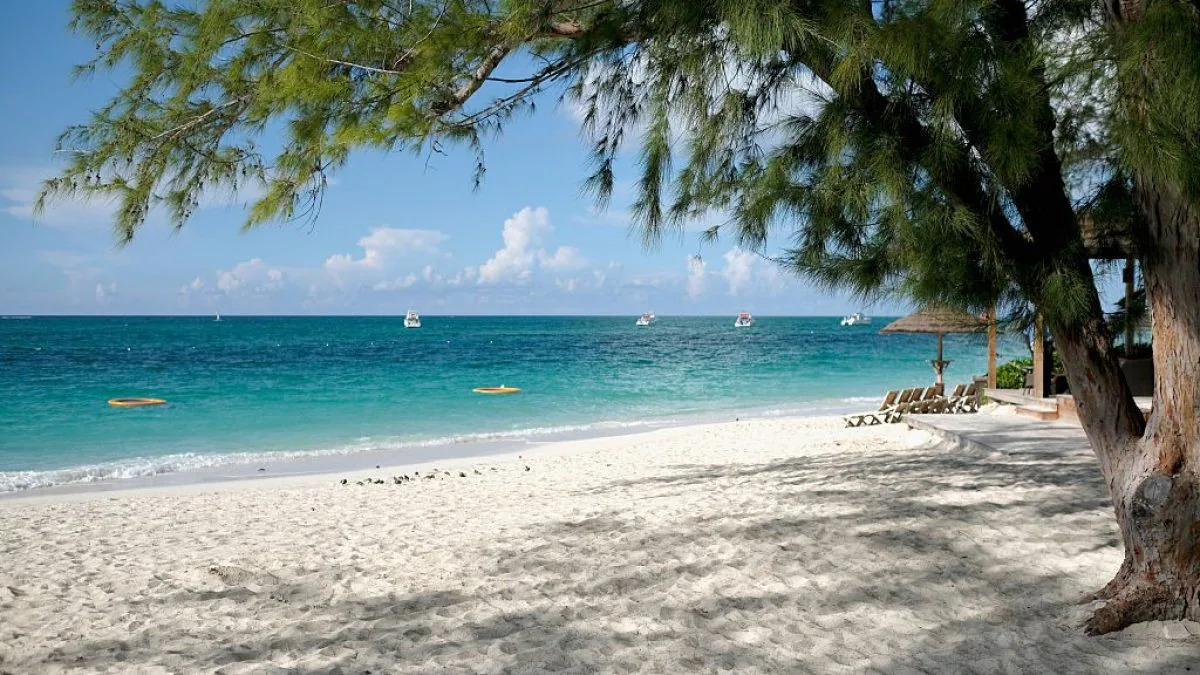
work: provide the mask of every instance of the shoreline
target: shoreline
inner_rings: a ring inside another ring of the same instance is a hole
[[[259,489],[269,490],[341,485],[341,479],[346,479],[349,485],[371,478],[383,479],[390,485],[392,476],[420,472],[455,470],[474,467],[568,456],[581,450],[586,451],[598,442],[626,440],[632,442],[652,440],[658,432],[690,429],[701,430],[706,427],[740,423],[724,421],[713,422],[689,424],[553,441],[530,443],[521,449],[509,448],[485,454],[452,456],[401,463],[380,464],[372,467],[357,466],[321,471],[291,473],[282,475],[249,474],[243,477],[226,477],[202,482],[194,481],[167,484],[135,485],[121,484],[135,479],[109,482],[115,487],[105,490],[68,490],[59,488],[86,487],[90,484],[34,489],[0,495],[0,511],[10,505],[76,503],[104,499],[122,499],[144,497],[172,497],[188,495],[225,493]],[[820,419],[800,416],[796,419]]]
[[[52,498],[94,493],[104,495],[133,490],[149,490],[212,486],[224,484],[254,484],[269,480],[373,470],[374,466],[398,468],[429,465],[454,461],[483,461],[515,454],[543,445],[636,435],[655,431],[749,419],[811,418],[842,415],[871,407],[871,403],[850,401],[874,397],[851,397],[842,399],[820,400],[788,405],[781,404],[756,408],[702,411],[642,420],[616,420],[563,426],[544,431],[537,429],[471,433],[400,444],[395,447],[334,452],[320,450],[288,452],[281,458],[276,451],[240,454],[235,461],[127,477],[104,477],[0,492],[0,504],[42,497]],[[35,473],[74,473],[97,466],[84,465],[54,469],[39,470]],[[121,462],[166,460],[176,456],[164,457],[135,457]],[[201,457],[226,457],[230,455],[215,454]]]

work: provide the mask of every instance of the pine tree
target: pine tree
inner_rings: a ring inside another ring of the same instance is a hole
[[[1200,6],[1186,0],[1131,0],[1122,2],[979,0],[209,0],[192,9],[154,0],[75,0],[73,25],[97,41],[98,57],[83,70],[127,64],[132,77],[110,104],[61,137],[71,165],[46,184],[43,197],[104,195],[118,200],[117,237],[128,241],[153,207],[165,207],[181,227],[206,191],[253,187],[259,191],[246,225],[312,213],[330,174],[360,148],[421,151],[460,141],[482,156],[482,138],[534,104],[536,93],[564,82],[583,108],[596,164],[586,183],[602,205],[613,192],[615,157],[631,146],[639,151],[640,173],[634,212],[647,242],[699,214],[726,214],[706,236],[728,236],[746,248],[763,247],[770,237],[789,239],[781,264],[823,284],[869,294],[891,293],[978,310],[993,305],[1034,306],[1045,316],[1113,500],[1127,555],[1088,628],[1097,634],[1147,619],[1200,618],[1200,169],[1199,164]],[[1155,410],[1147,423],[1121,375],[1080,226],[1101,217],[1115,201],[1133,235],[1154,320]],[[523,75],[497,77],[497,68],[514,61],[539,64]],[[286,141],[275,149],[258,145],[264,131],[279,129]]]

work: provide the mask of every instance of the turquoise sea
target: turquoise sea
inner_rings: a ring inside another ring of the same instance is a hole
[[[634,317],[423,317],[423,328],[405,330],[400,317],[230,317],[217,322],[211,317],[36,317],[0,321],[0,492],[219,468],[234,475],[270,463],[274,473],[300,460],[376,461],[381,456],[397,462],[489,452],[539,440],[608,433],[743,415],[838,412],[872,405],[885,389],[931,383],[936,337],[927,335],[878,336],[886,317],[869,326],[841,327],[835,317],[760,317],[754,328],[734,329],[732,317],[661,317],[652,327],[634,327]],[[972,335],[946,337],[949,382],[965,381],[986,368],[986,339]],[[121,409],[107,406],[108,398],[145,395],[169,400],[164,407]],[[519,395],[489,396],[472,393],[472,388],[503,384],[524,389]],[[1019,356],[1020,344],[1004,344],[1004,356]]]

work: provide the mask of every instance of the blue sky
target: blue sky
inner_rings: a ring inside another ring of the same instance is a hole
[[[547,98],[533,115],[518,119],[486,146],[488,174],[479,191],[471,187],[472,158],[466,148],[427,158],[410,155],[359,153],[335,176],[316,223],[270,225],[242,232],[243,204],[202,207],[181,232],[172,231],[162,219],[152,219],[130,246],[116,247],[106,204],[59,203],[37,219],[29,207],[40,180],[54,173],[53,140],[65,126],[83,121],[118,89],[117,79],[107,72],[85,81],[72,80],[70,68],[90,56],[95,46],[67,29],[69,0],[44,0],[30,3],[0,3],[0,55],[8,66],[0,74],[0,222],[6,244],[0,251],[0,314],[396,314],[412,307],[426,314],[631,314],[651,308],[661,314],[841,314],[858,308],[851,299],[813,289],[757,256],[724,243],[702,244],[696,231],[669,238],[650,252],[628,230],[628,183],[619,183],[611,207],[599,214],[579,188],[587,169],[586,147],[570,110]],[[892,303],[868,308],[879,315],[901,313],[906,307]]]

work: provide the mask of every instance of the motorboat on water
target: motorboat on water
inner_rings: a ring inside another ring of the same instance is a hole
[[[421,328],[421,320],[418,314],[414,310],[409,310],[404,318],[404,328]]]
[[[657,321],[655,314],[652,312],[643,313],[637,320],[636,323],[637,326],[648,326],[652,324]]]
[[[854,313],[843,317],[841,321],[841,326],[870,325],[872,322],[871,317],[859,312]]]
[[[740,312],[734,322],[734,327],[752,327],[755,323],[755,319],[747,312]]]

